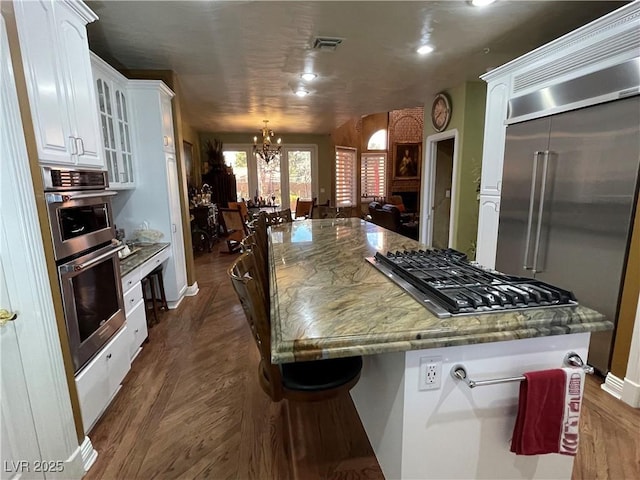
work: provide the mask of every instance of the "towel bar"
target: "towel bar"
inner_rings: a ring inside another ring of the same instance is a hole
[[[463,365],[457,364],[452,367],[451,372],[452,377],[457,380],[463,380],[469,388],[473,388],[479,386],[491,385],[525,380],[525,375],[484,380],[472,380],[468,377],[466,369]],[[570,352],[566,354],[563,362],[565,366],[578,367],[583,369],[588,374],[593,374],[595,369],[591,366],[583,362],[582,358],[576,352]]]

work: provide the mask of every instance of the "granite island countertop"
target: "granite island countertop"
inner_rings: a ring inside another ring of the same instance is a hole
[[[170,243],[140,243],[134,244],[133,249],[139,249],[139,250],[123,259],[120,259],[120,268],[121,276],[123,277],[150,259],[154,256],[170,246]]]
[[[402,351],[606,330],[614,326],[599,313],[584,306],[532,309],[454,317],[439,319],[364,259],[376,253],[426,247],[413,240],[358,218],[295,221],[270,228],[269,240],[271,273],[272,362],[277,363]]]

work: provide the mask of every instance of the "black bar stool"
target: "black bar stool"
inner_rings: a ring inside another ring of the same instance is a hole
[[[142,286],[146,312],[147,312],[147,323],[149,327],[155,324],[159,323],[158,308],[165,310],[169,309],[168,308],[164,287],[162,272],[162,264],[150,272],[147,276],[142,279]],[[153,318],[149,319],[149,312],[151,312]]]

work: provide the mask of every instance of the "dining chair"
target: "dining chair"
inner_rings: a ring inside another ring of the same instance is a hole
[[[243,218],[245,222],[249,222],[250,218],[249,211],[246,202],[242,201],[244,202],[228,202],[228,208],[231,209],[239,209]]]
[[[298,197],[296,201],[295,214],[295,219],[302,218],[306,219],[311,217],[311,211],[314,204],[313,200],[302,200]]]
[[[226,240],[228,249],[228,253],[234,253],[239,247],[242,240],[249,232],[246,224],[239,209],[228,209],[220,208],[219,211],[222,221],[222,225],[226,236]]]
[[[271,363],[271,328],[269,312],[269,302],[265,300],[264,290],[260,283],[254,254],[249,250],[238,257],[228,271],[234,289],[242,305],[248,323],[261,356],[261,360],[258,367],[258,381],[263,390],[275,403],[283,399],[303,402],[318,401],[336,397],[352,388],[359,380],[362,367],[362,356],[289,363],[278,365]]]
[[[265,257],[265,254],[258,244],[258,240],[255,231],[243,239],[241,243],[241,252],[253,252],[255,263],[263,293],[265,296],[265,302],[269,303],[269,297],[270,293],[269,284],[269,279],[268,258]]]

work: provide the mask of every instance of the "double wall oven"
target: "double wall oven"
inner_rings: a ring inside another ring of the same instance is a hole
[[[54,247],[54,252],[62,294],[65,320],[76,373],[90,360],[125,322],[118,252],[122,247],[116,244],[110,198],[117,193],[108,190],[107,172],[67,170],[43,167],[43,175],[50,228]]]

